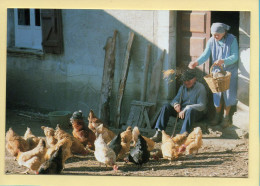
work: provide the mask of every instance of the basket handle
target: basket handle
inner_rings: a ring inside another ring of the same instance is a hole
[[[225,72],[222,66],[219,66],[222,74],[226,75],[226,70]],[[210,74],[212,74],[212,70],[215,65],[216,67],[215,63],[213,63],[210,69]]]

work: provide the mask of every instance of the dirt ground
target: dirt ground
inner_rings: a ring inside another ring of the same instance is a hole
[[[248,139],[226,139],[222,138],[216,133],[203,133],[203,145],[198,154],[190,156],[183,156],[174,161],[171,161],[163,159],[155,160],[151,158],[149,162],[143,165],[140,169],[135,165],[130,163],[126,163],[122,161],[118,163],[119,168],[117,172],[114,172],[111,167],[100,166],[99,162],[96,161],[93,152],[84,157],[85,156],[74,156],[67,160],[65,164],[65,168],[61,173],[65,175],[80,175],[125,176],[163,176],[186,177],[225,177],[248,178]],[[11,126],[15,132],[20,135],[24,135],[27,127],[30,127],[33,133],[38,136],[44,136],[41,126],[51,126],[46,113],[42,113],[29,110],[24,111],[20,110],[8,109],[6,115],[6,130],[8,130]],[[20,174],[27,169],[26,168],[18,165],[14,158],[6,150],[5,155],[5,174]],[[161,143],[157,143],[155,150],[160,148]],[[72,129],[66,129],[67,132],[71,133]],[[29,174],[34,174],[33,172],[29,172]]]

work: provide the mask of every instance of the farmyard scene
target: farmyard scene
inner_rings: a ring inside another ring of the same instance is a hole
[[[5,155],[5,174],[45,174],[109,176],[165,176],[188,177],[225,177],[248,178],[249,103],[250,51],[250,12],[222,11],[127,10],[34,9],[7,9],[7,61]]]

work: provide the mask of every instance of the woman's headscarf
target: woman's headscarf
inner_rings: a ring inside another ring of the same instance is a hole
[[[211,33],[224,33],[224,32],[229,30],[230,28],[230,26],[223,23],[213,23],[211,27]]]

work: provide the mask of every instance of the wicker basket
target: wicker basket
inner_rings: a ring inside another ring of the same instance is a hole
[[[222,66],[220,67],[223,74],[226,76],[213,78],[212,70],[213,68],[213,64],[210,69],[210,74],[204,76],[204,78],[212,92],[214,93],[223,92],[229,89],[230,84],[231,72],[227,71],[224,71]]]

